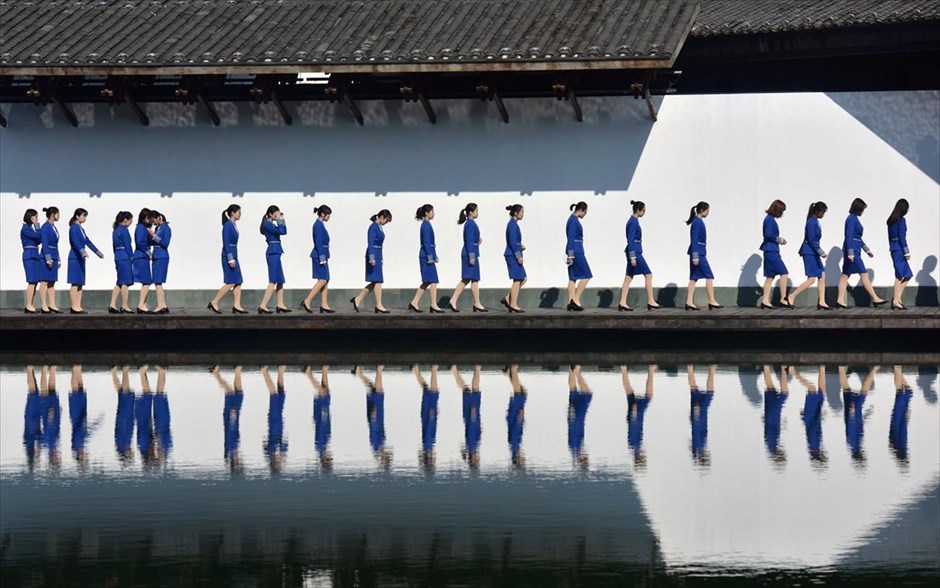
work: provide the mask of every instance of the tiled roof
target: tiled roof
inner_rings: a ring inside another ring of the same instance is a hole
[[[271,64],[413,64],[525,62],[570,62],[644,60],[671,63],[689,32],[699,4],[698,0],[669,1],[647,0],[329,0],[108,0],[94,1],[0,0],[0,67],[53,66],[221,66]]]
[[[940,0],[702,0],[700,12],[692,31],[692,36],[734,35],[834,28],[940,20]]]

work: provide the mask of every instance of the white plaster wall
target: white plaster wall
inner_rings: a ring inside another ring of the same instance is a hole
[[[582,99],[586,121],[576,124],[568,104],[551,100],[509,101],[510,125],[501,124],[492,105],[469,101],[436,102],[438,125],[430,125],[417,104],[364,102],[365,127],[356,126],[342,106],[316,103],[291,104],[296,124],[285,128],[272,106],[219,104],[224,125],[215,129],[200,109],[178,105],[148,104],[151,127],[141,127],[125,107],[74,105],[82,126],[73,130],[56,111],[28,105],[2,105],[11,127],[0,131],[0,290],[21,289],[23,280],[18,235],[23,209],[55,205],[62,209],[61,233],[76,206],[90,210],[87,233],[108,255],[88,262],[88,289],[106,289],[114,283],[109,227],[118,209],[158,208],[172,220],[173,236],[170,288],[215,288],[221,283],[220,212],[233,201],[243,206],[240,253],[247,288],[265,286],[264,241],[256,229],[267,204],[279,204],[289,219],[284,261],[288,287],[306,288],[311,282],[309,257],[312,208],[321,202],[332,206],[333,287],[357,287],[362,284],[364,240],[370,214],[388,207],[396,218],[386,229],[386,287],[413,287],[418,281],[416,208],[425,201],[435,205],[440,278],[446,288],[458,281],[461,230],[454,222],[460,209],[471,200],[481,205],[483,287],[499,287],[508,283],[502,254],[507,205],[520,201],[528,210],[522,225],[531,287],[564,286],[564,227],[570,203],[586,199],[585,244],[597,286],[619,287],[624,272],[624,227],[631,198],[646,201],[649,210],[643,224],[646,252],[658,285],[687,282],[687,209],[700,199],[710,202],[709,255],[718,286],[754,284],[763,210],[777,197],[791,206],[781,221],[785,259],[795,279],[803,277],[798,251],[807,204],[822,198],[831,208],[823,223],[825,249],[841,246],[844,216],[853,197],[863,197],[870,205],[862,220],[876,258],[866,261],[878,286],[894,281],[884,222],[898,197],[910,200],[909,238],[916,284],[937,286],[940,224],[940,190],[934,170],[940,127],[940,92],[847,95],[801,94],[667,97],[661,101],[659,122],[650,122],[644,102],[624,98]],[[865,112],[850,112],[833,99],[861,97]],[[920,160],[898,147],[899,142],[917,146]],[[882,125],[863,124],[868,116]]]

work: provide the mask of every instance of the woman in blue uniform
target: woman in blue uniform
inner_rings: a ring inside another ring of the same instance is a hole
[[[707,234],[704,220],[709,214],[709,204],[701,201],[690,209],[690,214],[686,224],[690,226],[690,245],[687,252],[690,257],[690,272],[685,309],[696,311],[701,309],[694,305],[694,295],[696,284],[699,279],[705,279],[709,310],[722,308],[715,298],[713,281],[714,277],[707,259]]]
[[[765,387],[763,409],[764,437],[766,446],[771,459],[775,464],[783,464],[786,460],[786,453],[779,443],[782,429],[782,411],[789,394],[787,369],[782,367],[779,378],[780,384],[779,390],[774,385],[770,365],[763,365],[763,376]]]
[[[567,417],[568,421],[568,445],[575,463],[582,471],[586,471],[589,465],[587,453],[584,449],[585,424],[586,416],[592,397],[592,393],[581,373],[581,365],[574,365],[569,370],[568,382],[569,394],[569,400]]]
[[[481,303],[479,292],[480,268],[480,247],[482,241],[476,220],[480,214],[476,203],[469,203],[460,213],[458,219],[458,225],[463,225],[463,245],[461,253],[461,279],[450,298],[448,306],[452,312],[460,312],[457,304],[460,296],[469,283],[473,299],[473,312],[489,312]]]
[[[907,310],[902,301],[903,292],[913,275],[909,262],[910,258],[910,252],[906,238],[907,232],[906,215],[909,210],[909,204],[907,200],[902,198],[897,201],[895,206],[887,221],[889,248],[895,272],[895,281],[893,291],[892,310]]]
[[[135,283],[141,284],[139,299],[136,311],[138,315],[151,313],[147,306],[147,299],[150,287],[153,283],[151,266],[154,231],[152,226],[153,222],[152,211],[144,207],[139,213],[134,235],[133,273]]]
[[[646,209],[644,202],[631,200],[632,214],[627,222],[625,230],[626,234],[626,242],[625,253],[627,258],[626,273],[621,290],[621,297],[618,307],[618,311],[630,311],[634,309],[628,305],[628,292],[634,276],[643,275],[645,279],[645,288],[647,296],[647,309],[652,311],[661,307],[654,299],[652,273],[643,255],[642,236],[642,229],[639,221],[645,214]]]
[[[420,301],[426,291],[430,291],[430,313],[443,313],[437,302],[437,285],[439,281],[436,265],[439,260],[436,253],[436,246],[434,232],[431,222],[435,214],[433,206],[429,204],[424,204],[416,210],[415,219],[421,221],[419,245],[419,266],[421,278],[421,282],[409,306],[409,310],[416,313],[422,312],[419,308]]]
[[[771,294],[774,278],[779,276],[780,301],[784,307],[792,308],[787,299],[788,271],[780,255],[780,245],[786,245],[787,239],[780,237],[777,219],[781,218],[786,208],[786,204],[778,199],[773,201],[769,208],[765,211],[766,215],[763,222],[762,231],[763,240],[760,246],[764,258],[763,262],[764,276],[763,293],[760,304],[761,309],[774,309],[771,300]]]
[[[45,314],[52,313],[61,313],[57,306],[55,298],[55,283],[58,279],[58,272],[61,265],[60,255],[58,250],[59,234],[55,224],[60,218],[59,208],[55,207],[42,208],[47,219],[40,229],[42,263],[39,276],[40,283],[39,290],[41,313]]]
[[[526,248],[522,243],[522,233],[518,224],[524,217],[525,211],[521,203],[505,207],[510,217],[507,226],[505,235],[506,241],[506,247],[504,251],[504,255],[509,276],[512,281],[510,292],[500,301],[510,312],[523,313],[524,311],[518,305],[518,299],[521,288],[525,284],[527,277],[524,262],[523,252]]]
[[[112,382],[117,396],[117,406],[115,420],[115,449],[119,459],[124,465],[131,462],[133,458],[132,443],[135,422],[134,417],[134,410],[135,396],[129,385],[129,369],[127,365],[123,367],[120,380],[116,366],[112,366],[111,371]]]
[[[844,418],[846,439],[852,459],[858,464],[864,464],[866,458],[862,445],[864,434],[864,403],[873,385],[876,374],[880,370],[880,366],[873,366],[863,381],[859,392],[853,391],[849,385],[847,367],[838,365],[838,376],[843,395]]]
[[[825,399],[826,387],[826,366],[820,364],[819,368],[817,384],[804,377],[791,365],[789,373],[797,378],[806,389],[806,394],[802,411],[802,418],[804,425],[808,451],[811,461],[814,466],[824,465],[828,459],[822,445],[822,410]]]
[[[694,366],[690,364],[687,369],[690,394],[691,451],[693,459],[698,465],[706,466],[710,465],[710,454],[707,448],[708,420],[708,410],[714,395],[714,386],[716,371],[716,365],[710,365],[707,379],[706,388],[704,392],[698,388],[695,376]]]
[[[283,287],[285,280],[281,259],[283,252],[280,237],[287,234],[286,220],[282,211],[276,205],[270,205],[261,221],[260,232],[267,242],[266,261],[268,272],[268,284],[258,310],[258,314],[272,314],[267,305],[275,291],[277,292],[276,307],[276,313],[288,313],[292,311],[284,304],[284,292]]]
[[[421,423],[422,445],[419,461],[425,472],[432,473],[434,469],[436,460],[434,449],[436,438],[438,418],[438,404],[439,396],[438,365],[431,365],[430,383],[425,381],[419,367],[414,364],[412,371],[418,384],[422,388],[421,415]]]
[[[239,234],[236,224],[240,219],[242,214],[240,205],[232,204],[222,213],[222,251],[221,256],[224,284],[206,307],[217,314],[221,314],[218,304],[230,290],[233,294],[232,314],[249,314],[241,307],[241,287],[243,282],[241,268],[238,259],[238,242]]]
[[[168,251],[172,237],[172,231],[169,223],[164,214],[152,210],[154,233],[153,239],[152,278],[158,303],[152,313],[157,314],[168,314],[169,310],[167,305],[164,285],[167,279],[169,262],[170,258]]]
[[[379,365],[376,369],[376,373],[374,382],[369,381],[365,376],[359,366],[354,367],[354,374],[365,386],[367,390],[366,404],[370,446],[379,465],[384,468],[389,468],[392,460],[392,450],[386,446],[386,435],[384,421],[384,394],[383,377],[384,365]]]
[[[268,425],[268,434],[263,443],[263,448],[268,461],[269,469],[272,475],[280,472],[286,460],[286,455],[288,448],[288,444],[284,434],[284,424],[283,420],[284,406],[286,399],[284,380],[286,366],[277,366],[277,378],[276,383],[271,377],[268,366],[261,366],[261,373],[269,394]]]
[[[165,392],[166,378],[166,369],[161,366],[157,366],[157,380],[156,393],[153,398],[153,418],[157,449],[157,459],[161,464],[165,464],[172,446],[172,439],[170,425],[170,411],[167,396]]]
[[[481,406],[481,393],[480,389],[481,371],[481,366],[477,364],[474,368],[470,386],[465,383],[456,365],[452,366],[451,370],[457,385],[462,391],[462,410],[465,432],[464,446],[462,456],[472,470],[480,469],[480,455],[479,450],[482,434],[480,410]]]
[[[104,258],[104,254],[99,250],[87,236],[82,226],[87,219],[88,211],[82,208],[77,208],[69,222],[69,234],[70,250],[68,256],[68,281],[70,285],[70,314],[88,314],[82,307],[82,300],[83,288],[86,280],[85,261],[88,256],[87,249],[91,249],[99,258]]]
[[[371,223],[367,233],[367,247],[365,255],[365,280],[367,284],[354,298],[350,299],[354,309],[358,313],[363,300],[371,291],[375,294],[375,313],[386,314],[390,312],[382,305],[382,285],[384,281],[383,270],[383,244],[385,239],[384,226],[392,221],[392,214],[386,208],[369,218]]]
[[[906,463],[908,459],[908,424],[912,391],[904,375],[900,365],[893,366],[894,382],[896,393],[892,410],[889,431],[889,445],[899,463]]]
[[[644,466],[646,462],[646,454],[642,447],[645,413],[653,397],[653,384],[657,365],[649,364],[644,397],[637,397],[629,380],[628,368],[625,364],[620,367],[622,383],[627,399],[627,416],[628,444],[633,454],[635,466],[640,467]]]
[[[111,301],[108,310],[109,314],[133,313],[129,306],[129,288],[133,283],[133,273],[132,256],[133,248],[129,228],[134,216],[128,211],[119,211],[112,226],[112,246],[117,277],[112,293]],[[119,294],[123,302],[119,310],[117,303]]]
[[[522,447],[525,419],[525,406],[527,398],[526,390],[519,378],[518,365],[509,365],[507,372],[513,392],[510,398],[507,414],[507,430],[511,456],[511,462],[514,468],[525,469],[525,458]]]
[[[40,280],[42,265],[39,249],[42,241],[40,232],[41,226],[38,220],[38,212],[34,209],[27,209],[24,214],[20,235],[23,251],[22,258],[27,284],[25,299],[24,314],[36,314],[40,312],[34,307],[34,302],[37,286]]]
[[[321,296],[321,301],[319,309],[320,313],[334,313],[328,302],[328,285],[330,278],[329,260],[330,256],[330,236],[325,224],[330,220],[332,211],[330,207],[324,204],[314,208],[314,213],[318,216],[312,227],[313,247],[310,254],[312,261],[312,275],[316,282],[300,306],[308,313],[314,312],[311,305],[318,292]]]
[[[861,198],[855,198],[852,203],[845,223],[844,232],[842,273],[838,286],[838,294],[836,306],[843,309],[848,308],[846,298],[849,275],[859,274],[861,283],[873,302],[874,306],[878,306],[888,303],[877,295],[872,285],[862,257],[862,251],[870,257],[874,257],[873,253],[864,242],[862,238],[864,230],[859,218],[868,206]]]
[[[806,280],[790,293],[784,303],[793,308],[797,296],[807,289],[818,279],[818,297],[817,310],[833,310],[825,301],[825,293],[826,281],[823,261],[827,256],[820,244],[822,233],[820,220],[824,217],[828,209],[827,205],[821,201],[810,204],[804,230],[804,240],[798,252],[802,257],[806,276]]]
[[[243,463],[240,451],[240,414],[244,397],[242,382],[242,366],[234,366],[234,377],[231,385],[221,377],[218,366],[214,366],[212,374],[224,394],[223,415],[224,457],[231,474],[238,475],[243,471]]]
[[[305,374],[313,386],[315,393],[313,404],[313,418],[315,430],[315,448],[321,468],[325,471],[330,471],[332,467],[332,456],[329,450],[329,444],[331,436],[331,400],[329,382],[329,367],[325,365],[321,367],[321,377],[319,381],[314,377],[311,366],[306,367]]]
[[[583,242],[583,228],[581,222],[588,212],[587,202],[581,201],[575,204],[571,204],[569,208],[571,212],[566,223],[566,261],[569,279],[567,289],[569,301],[567,305],[567,311],[583,311],[584,309],[581,303],[581,297],[591,278],[592,274],[585,254]]]
[[[56,389],[56,366],[49,366],[48,370],[44,365],[40,382],[40,396],[39,400],[40,420],[42,428],[42,444],[48,452],[48,465],[51,470],[58,470],[61,462],[59,447],[59,440],[61,425],[61,407]]]

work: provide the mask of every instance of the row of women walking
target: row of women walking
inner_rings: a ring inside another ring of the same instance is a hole
[[[168,313],[163,286],[168,272],[171,231],[165,215],[145,208],[140,212],[132,243],[130,235],[131,212],[121,211],[114,221],[112,239],[117,277],[109,310],[113,314],[135,312],[128,305],[128,285],[142,284],[136,313]],[[788,208],[782,200],[774,200],[766,211],[759,248],[763,253],[764,282],[760,308],[774,309],[771,298],[774,279],[779,279],[780,307],[793,309],[798,296],[818,281],[818,310],[833,310],[826,300],[821,221],[829,209],[823,201],[810,204],[799,251],[807,279],[791,292],[789,288],[789,273],[780,251],[789,241],[780,235],[778,220]],[[25,312],[58,313],[53,293],[61,263],[58,252],[57,207],[43,209],[48,220],[40,227],[36,210],[27,210],[21,235],[27,283]],[[875,256],[864,240],[861,219],[868,204],[856,197],[849,208],[842,246],[843,260],[836,307],[847,308],[846,295],[849,277],[858,274],[875,307],[888,303],[874,292],[862,255]],[[461,277],[447,305],[450,312],[461,312],[458,303],[465,289],[470,288],[473,312],[489,312],[480,301],[481,249],[483,241],[477,222],[481,207],[471,202],[460,212],[457,223],[463,226]],[[287,234],[286,219],[279,207],[271,205],[262,218],[258,230],[266,242],[268,284],[257,312],[261,314],[290,313],[285,303],[281,238]],[[685,310],[699,311],[693,300],[698,281],[705,280],[709,309],[723,308],[714,295],[714,276],[708,260],[706,222],[711,207],[705,201],[692,206],[686,223],[689,227],[689,277]],[[222,241],[221,260],[223,284],[206,308],[221,315],[220,302],[230,291],[233,295],[233,314],[247,314],[241,303],[242,274],[239,257],[241,206],[232,204],[222,214]],[[585,252],[583,220],[589,211],[587,202],[572,203],[566,227],[565,256],[568,274],[568,311],[584,311],[581,298],[593,275]],[[426,204],[418,208],[414,218],[420,222],[418,256],[420,283],[407,309],[419,314],[424,293],[430,294],[429,312],[445,313],[438,303],[438,277],[433,205]],[[645,203],[631,200],[632,213],[626,222],[626,268],[617,311],[632,311],[626,300],[634,276],[644,276],[648,311],[660,308],[653,295],[653,275],[644,255],[641,220],[647,212]],[[319,313],[334,313],[327,296],[330,279],[330,236],[326,226],[333,212],[327,204],[314,208],[311,259],[314,284],[300,306],[305,312],[314,313],[313,300],[320,296]],[[393,220],[392,213],[384,208],[370,218],[363,261],[365,286],[350,302],[356,313],[370,293],[375,297],[374,313],[389,314],[382,301],[384,227]],[[525,313],[519,305],[519,294],[527,278],[521,225],[526,211],[521,204],[509,205],[503,254],[511,286],[500,302],[511,313]],[[895,271],[892,309],[907,310],[900,299],[912,275],[905,217],[910,203],[900,198],[887,220],[888,245]],[[84,314],[81,298],[88,249],[103,258],[81,227],[89,214],[79,207],[70,219],[68,280],[71,285],[71,313]],[[153,311],[147,307],[147,295],[151,284],[157,288],[157,305]],[[41,311],[35,309],[33,302],[37,283],[39,287]],[[267,308],[276,295],[275,310]]]

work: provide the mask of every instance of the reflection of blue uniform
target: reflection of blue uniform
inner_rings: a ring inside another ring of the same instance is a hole
[[[238,262],[238,246],[239,232],[236,225],[233,221],[228,220],[223,224],[222,235],[222,247],[221,258],[223,273],[223,283],[231,285],[240,285],[243,281],[240,265]],[[234,269],[228,264],[234,261],[235,265]]]
[[[319,280],[330,280],[330,274],[328,261],[330,258],[330,237],[325,224],[322,220],[318,219],[314,222],[312,230],[313,248],[310,255],[312,259],[312,270],[313,278]]]
[[[243,391],[237,390],[233,394],[225,394],[223,413],[224,441],[224,454],[227,459],[232,457],[234,453],[238,451],[240,440],[240,412],[244,396]]]
[[[115,446],[118,453],[122,455],[130,451],[134,428],[134,406],[135,400],[134,393],[128,390],[118,391],[118,400],[115,424]]]
[[[908,280],[912,278],[913,274],[908,261],[905,257],[911,254],[908,245],[906,237],[907,231],[906,219],[902,216],[897,222],[888,226],[888,231],[889,247],[895,272],[895,277],[900,280]]]
[[[367,394],[366,403],[370,443],[373,451],[377,452],[385,445],[384,408],[384,394],[373,391]]]
[[[808,448],[811,457],[816,458],[821,457],[822,435],[822,408],[824,399],[824,395],[820,392],[806,394],[802,416],[806,432],[806,436]]]
[[[461,280],[480,280],[480,231],[475,220],[468,218],[465,222],[463,229],[463,247],[461,253]],[[470,260],[474,260],[474,265],[470,265]]]
[[[324,395],[318,395],[314,398],[313,411],[313,415],[315,430],[315,447],[318,454],[322,455],[327,448],[331,437],[331,415],[330,410],[331,398],[329,394]]]
[[[373,222],[370,226],[367,233],[367,248],[365,258],[365,281],[372,283],[380,283],[384,282],[383,268],[383,247],[385,235],[381,225],[377,222]],[[373,266],[370,262],[374,262]]]
[[[628,220],[626,226],[626,243],[625,252],[627,256],[627,260],[626,275],[632,277],[636,275],[648,275],[652,273],[643,255],[642,236],[642,229],[639,221],[635,216],[631,215]],[[632,265],[630,261],[636,259],[636,266]]]
[[[142,458],[146,458],[154,446],[155,438],[155,433],[153,425],[153,394],[143,394],[135,399],[135,418],[137,430],[137,444]]]
[[[149,227],[142,223],[138,223],[135,228],[134,239],[135,248],[133,256],[133,269],[134,281],[143,285],[149,285],[153,283],[151,266],[152,250],[153,241],[148,231]]]
[[[39,252],[39,248],[42,242],[40,231],[40,224],[32,225],[24,222],[20,232],[20,236],[23,249],[22,259],[27,283],[39,283],[42,266],[42,261]]]
[[[585,422],[586,416],[592,397],[592,393],[582,393],[577,390],[570,390],[569,395],[568,418],[568,442],[569,448],[575,455],[580,454],[583,448],[585,431]]]
[[[694,457],[699,457],[703,454],[707,444],[708,424],[708,409],[713,397],[713,391],[702,392],[697,389],[690,389],[690,396],[691,405],[690,415],[692,438],[692,452]]]
[[[57,449],[59,439],[61,420],[61,410],[58,396],[53,390],[47,396],[40,396],[41,421],[43,430],[42,433],[42,441],[51,454]]]
[[[824,271],[824,265],[822,261],[822,255],[825,253],[820,244],[822,233],[821,224],[817,216],[810,216],[806,221],[804,231],[804,240],[799,250],[799,254],[802,256],[805,272],[807,277],[813,277],[817,278],[821,277]]]
[[[433,225],[426,219],[421,222],[420,233],[419,264],[422,283],[437,283],[439,282],[436,264],[438,260],[436,253],[436,246]]]
[[[172,446],[172,441],[170,425],[170,414],[167,395],[161,393],[153,397],[153,408],[154,424],[157,440],[164,451],[168,451]]]
[[[69,284],[74,285],[84,286],[86,280],[85,269],[86,255],[87,257],[86,247],[90,249],[96,254],[100,254],[100,252],[87,236],[80,223],[74,221],[69,228],[69,236],[70,248],[68,256],[67,276]]]
[[[523,437],[524,427],[524,409],[527,397],[525,393],[514,393],[510,399],[507,415],[508,439],[511,448],[511,452],[513,456],[517,455],[520,450]]]
[[[515,218],[510,218],[506,230],[506,247],[504,251],[504,255],[510,279],[515,281],[526,279],[526,272],[524,266],[519,264],[518,260],[523,258],[522,249],[522,237],[521,230]]]
[[[902,390],[896,393],[894,403],[892,410],[889,432],[889,443],[891,447],[896,453],[897,457],[901,459],[906,459],[908,451],[908,414],[909,406],[912,396],[912,391],[909,387]]]
[[[26,446],[28,451],[37,444],[41,443],[42,437],[41,423],[42,421],[40,398],[39,394],[31,391],[27,396],[24,414],[24,446]]]
[[[72,428],[71,445],[72,451],[77,453],[83,450],[88,436],[87,413],[87,395],[84,389],[80,388],[71,392],[68,398],[70,423]]]
[[[780,244],[782,240],[779,234],[779,227],[776,218],[767,213],[763,222],[762,229],[763,240],[761,244],[760,248],[764,253],[764,277],[774,277],[788,274],[787,268],[782,260],[780,253]]]
[[[858,216],[850,213],[846,219],[844,227],[843,260],[842,275],[862,274],[867,272],[862,256],[862,252],[868,253],[869,249],[862,239],[863,233],[863,227]],[[854,255],[854,261],[850,262],[848,258],[850,255]]]
[[[58,278],[59,263],[60,257],[58,249],[59,237],[59,232],[53,223],[46,221],[40,229],[42,262],[40,276],[40,281],[47,282],[56,282]],[[48,262],[52,262],[50,267]]]
[[[695,281],[702,279],[715,279],[707,259],[707,233],[705,224],[701,217],[695,215],[690,225],[690,245],[687,251],[690,257],[690,280]],[[697,266],[692,262],[698,261]]]
[[[283,434],[283,412],[286,395],[282,389],[273,394],[269,395],[268,428],[268,436],[264,448],[265,452],[270,456],[280,452],[286,452],[288,447],[287,443],[284,439]]]
[[[167,279],[169,262],[170,257],[168,251],[169,246],[172,238],[172,231],[168,222],[164,222],[156,228],[155,235],[153,239],[152,278],[154,284],[161,285],[165,283]]]
[[[112,236],[112,246],[114,254],[115,267],[117,276],[116,285],[121,286],[125,285],[129,286],[134,284],[132,254],[133,256],[133,246],[128,228],[122,225],[119,225],[113,229]]]
[[[480,413],[481,403],[481,391],[471,391],[469,388],[464,390],[462,395],[463,405],[463,416],[465,431],[465,442],[468,455],[473,455],[479,450],[479,446],[482,434]]]
[[[278,218],[275,222],[265,218],[261,224],[261,231],[267,243],[266,256],[266,261],[268,272],[268,283],[277,284],[283,284],[285,280],[281,259],[283,252],[283,248],[281,242],[281,236],[287,234],[286,221],[282,218]]]
[[[766,447],[771,454],[775,454],[779,448],[781,430],[782,410],[787,399],[788,395],[773,389],[767,389],[764,393],[764,435]]]
[[[421,409],[422,437],[422,451],[429,452],[433,450],[436,439],[438,416],[438,408],[439,392],[424,388],[422,396]]]
[[[843,391],[844,412],[844,416],[846,439],[853,457],[862,457],[862,444],[864,433],[864,426],[863,407],[866,396],[850,391]]]
[[[573,214],[569,216],[566,225],[566,255],[574,260],[568,267],[569,280],[591,279],[592,275],[591,270],[586,257],[583,244],[583,228],[579,218]]]
[[[628,407],[627,417],[628,433],[628,443],[631,449],[638,451],[642,448],[644,419],[646,411],[652,398],[646,397],[639,398],[633,394],[627,395]]]

